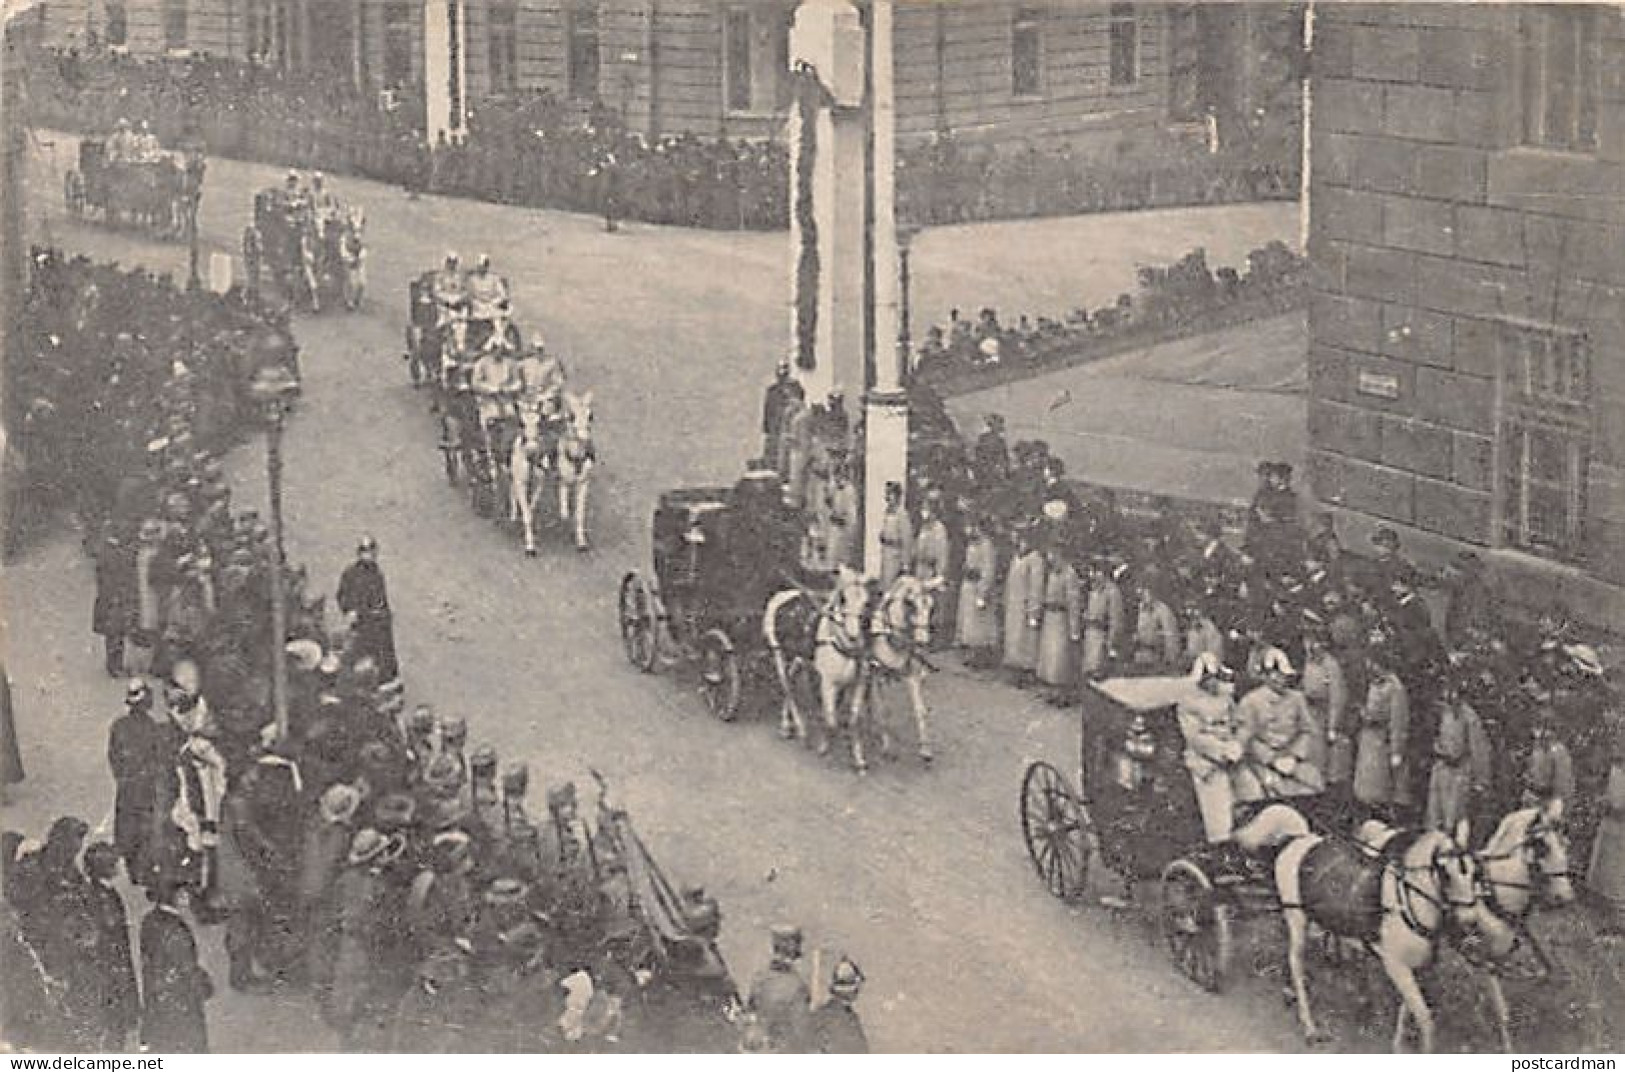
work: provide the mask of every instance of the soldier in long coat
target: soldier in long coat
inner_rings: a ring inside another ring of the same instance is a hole
[[[1607,734],[1605,744],[1610,765],[1601,802],[1601,817],[1595,834],[1586,879],[1587,888],[1613,916],[1610,924],[1616,933],[1625,926],[1625,713],[1617,700],[1604,712],[1603,719]]]
[[[1353,789],[1355,799],[1368,807],[1386,810],[1409,803],[1406,772],[1408,735],[1410,727],[1409,699],[1403,684],[1394,672],[1393,658],[1384,647],[1374,647],[1368,654],[1368,683],[1356,742]]]
[[[994,658],[993,652],[999,642],[999,613],[993,602],[997,584],[997,548],[987,530],[986,520],[972,515],[967,520],[966,547],[961,579],[958,607],[956,637],[959,647],[964,650],[967,663],[974,665],[989,665]]]
[[[783,457],[783,440],[792,399],[799,403],[806,396],[800,383],[792,374],[789,360],[781,360],[776,367],[775,378],[769,385],[764,393],[761,429],[764,439],[763,456],[769,465],[779,468]],[[781,477],[785,474],[780,470]]]
[[[125,710],[110,728],[107,755],[115,786],[114,817],[114,843],[123,858],[131,881],[141,887],[151,881],[155,864],[154,841],[158,827],[161,790],[180,742],[178,731],[152,717],[153,698],[150,687],[141,678],[132,678],[126,688]]]
[[[828,490],[828,551],[832,568],[845,565],[855,568],[861,567],[862,549],[862,532],[860,526],[861,505],[858,490],[851,478],[851,466],[848,460],[842,459],[834,462],[831,483]]]
[[[1078,672],[1077,645],[1081,637],[1082,586],[1072,565],[1065,560],[1059,547],[1051,546],[1045,553],[1045,580],[1043,592],[1037,674],[1041,682],[1057,691],[1056,699],[1076,684]]]
[[[795,967],[801,955],[802,936],[799,928],[778,924],[772,928],[772,953],[769,965],[753,979],[748,992],[747,1007],[765,1034],[768,1050],[780,1053],[801,1053],[810,1050],[811,1011],[809,987]]]
[[[1452,682],[1446,685],[1440,704],[1424,819],[1427,829],[1453,831],[1460,820],[1473,818],[1478,796],[1487,790],[1491,771],[1490,743],[1478,714],[1462,695],[1456,684]]]
[[[880,523],[880,565],[877,580],[882,591],[889,590],[898,577],[908,570],[914,554],[914,531],[908,514],[903,505],[903,489],[901,483],[889,482],[885,490],[885,512]]]
[[[830,1000],[812,1012],[811,1029],[814,1052],[822,1054],[865,1054],[869,1052],[868,1040],[855,1006],[864,978],[856,964],[844,957],[834,968],[829,988]]]
[[[1088,567],[1088,589],[1084,604],[1083,625],[1082,671],[1089,678],[1099,678],[1105,675],[1109,665],[1115,656],[1115,638],[1121,635],[1124,616],[1123,599],[1120,588],[1101,563],[1094,561]]]
[[[1033,545],[1030,534],[1018,530],[1016,548],[1008,569],[1004,589],[1004,665],[1025,676],[1037,668],[1041,619],[1040,615],[1045,582],[1045,562],[1042,553]]]
[[[166,880],[153,889],[154,907],[141,923],[140,934],[143,1009],[140,1040],[147,1051],[159,1053],[207,1053],[209,1048],[205,1004],[213,994],[213,984],[200,963],[192,929],[176,906],[177,887]]]
[[[1342,668],[1331,648],[1328,631],[1322,626],[1308,630],[1305,637],[1306,655],[1300,686],[1314,719],[1322,729],[1326,748],[1325,755],[1310,757],[1322,769],[1328,790],[1342,796],[1347,796],[1354,763],[1354,728],[1350,722],[1349,694]]]
[[[1136,609],[1133,642],[1133,661],[1139,667],[1158,667],[1170,671],[1179,666],[1182,654],[1182,636],[1178,622],[1172,610],[1147,580],[1140,585],[1136,597]]]
[[[807,471],[813,446],[813,437],[815,416],[803,399],[792,399],[786,403],[782,439],[783,460],[779,468],[787,488],[787,500],[798,509],[805,508]]]
[[[383,573],[378,564],[378,544],[370,537],[363,537],[357,548],[357,558],[342,574],[336,596],[336,602],[340,610],[351,617],[355,658],[369,656],[376,662],[381,682],[394,680],[399,672],[393,633],[392,614]]]
[[[914,574],[935,590],[945,585],[952,553],[949,530],[939,513],[938,492],[932,491],[920,508],[920,525],[914,541],[911,567]],[[949,638],[949,631],[943,626],[948,600],[940,597],[932,601],[932,619],[929,632],[935,646],[940,646]]]

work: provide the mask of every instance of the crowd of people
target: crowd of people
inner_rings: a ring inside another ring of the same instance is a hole
[[[1322,794],[1345,811],[1447,829],[1463,818],[1485,835],[1513,808],[1557,798],[1592,892],[1625,920],[1625,687],[1558,608],[1525,617],[1500,598],[1484,560],[1465,550],[1434,576],[1409,561],[1393,528],[1378,528],[1369,549],[1345,549],[1328,514],[1306,515],[1287,463],[1262,463],[1259,490],[1241,522],[1164,500],[1130,510],[1110,491],[1072,483],[1044,441],[1006,442],[1003,419],[995,414],[972,445],[950,434],[916,438],[908,487],[889,487],[881,530],[880,587],[905,570],[941,587],[932,634],[937,645],[958,647],[970,667],[1007,673],[1013,682],[1069,704],[1088,681],[1120,674],[1195,674],[1228,696],[1206,736],[1229,742],[1209,755],[1192,746],[1192,771],[1222,768],[1241,801],[1267,795]],[[838,397],[810,404],[783,364],[764,401],[765,450],[807,522],[803,565],[812,571],[862,566],[858,434]],[[916,411],[933,413],[929,390],[915,389]],[[1209,832],[1228,837],[1227,823],[1214,823]]]
[[[420,91],[359,91],[349,78],[212,57],[147,59],[77,46],[52,52],[29,66],[38,121],[99,134],[124,115],[147,117],[167,143],[198,139],[213,154],[368,176],[419,190],[501,202],[604,214],[611,227],[621,218],[712,229],[779,229],[788,222],[788,152],[781,139],[639,133],[615,109],[566,101],[543,89],[487,98],[473,106],[464,136],[425,145]],[[898,167],[899,202],[906,217],[920,225],[1296,197],[1295,158],[1275,163],[1243,150],[1217,155],[1166,138],[1106,161],[1063,148],[1006,147],[970,142],[945,134],[902,150]]]
[[[916,376],[940,385],[967,371],[1000,366],[1038,367],[1094,346],[1108,346],[1128,333],[1176,326],[1191,331],[1210,330],[1212,317],[1244,301],[1250,314],[1260,302],[1270,302],[1269,310],[1284,310],[1306,299],[1307,261],[1281,242],[1273,241],[1249,253],[1245,272],[1226,266],[1211,270],[1204,249],[1197,248],[1172,265],[1141,268],[1137,293],[1121,293],[1113,302],[1091,311],[1080,304],[1062,318],[1020,315],[1014,324],[1003,324],[996,309],[985,306],[973,320],[952,309],[947,326],[932,326],[916,352]]]

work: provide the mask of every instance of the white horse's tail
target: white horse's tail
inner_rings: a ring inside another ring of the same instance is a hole
[[[774,594],[769,600],[764,610],[762,626],[763,636],[769,650],[775,652],[782,651],[782,644],[778,634],[778,616],[784,607],[804,597],[801,591],[793,589],[787,589]]]

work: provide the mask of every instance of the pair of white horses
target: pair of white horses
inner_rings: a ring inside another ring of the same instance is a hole
[[[889,720],[876,710],[877,684],[899,680],[906,686],[916,731],[918,756],[927,765],[934,759],[923,681],[931,667],[924,654],[931,639],[931,621],[937,584],[905,573],[883,591],[873,591],[856,572],[843,568],[834,589],[825,597],[800,588],[778,592],[769,601],[762,622],[763,635],[773,659],[782,693],[780,733],[788,739],[805,740],[810,736],[797,691],[810,677],[814,680],[824,728],[818,739],[818,752],[825,755],[842,729],[842,705],[848,714],[845,727],[855,771],[867,773],[866,738],[877,737],[884,757],[893,752]]]
[[[1373,820],[1362,825],[1353,841],[1312,833],[1306,820],[1286,804],[1266,807],[1254,824],[1270,831],[1263,844],[1281,846],[1272,868],[1287,932],[1288,964],[1299,1021],[1308,1042],[1326,1039],[1311,1010],[1304,956],[1311,922],[1341,945],[1364,948],[1376,958],[1401,999],[1393,1039],[1394,1050],[1403,1048],[1410,1020],[1417,1024],[1420,1050],[1433,1052],[1436,1022],[1419,985],[1415,973],[1435,958],[1447,941],[1483,969],[1503,1047],[1511,1052],[1510,1014],[1499,976],[1521,942],[1543,959],[1526,923],[1538,902],[1558,907],[1573,901],[1567,844],[1561,830],[1562,802],[1554,801],[1508,813],[1481,850],[1471,851],[1467,823],[1461,822],[1454,831],[1401,832]]]
[[[560,417],[556,429],[550,429],[539,407],[520,406],[519,427],[509,451],[509,520],[521,524],[526,556],[536,556],[536,516],[549,474],[555,480],[559,523],[568,526],[573,522],[574,543],[579,552],[588,551],[587,510],[591,475],[596,462],[593,434],[593,396],[590,390],[581,394],[562,391]]]

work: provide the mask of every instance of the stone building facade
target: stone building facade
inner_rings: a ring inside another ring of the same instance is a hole
[[[1514,597],[1539,606],[1561,601],[1597,623],[1625,623],[1625,196],[1625,9],[1612,5],[1348,4],[1318,5],[1312,65],[1310,253],[1317,270],[1309,352],[1311,481],[1318,498],[1335,509],[1357,543],[1378,523],[1397,528],[1414,554],[1434,561],[1467,547],[1479,550]]]
[[[322,70],[370,88],[420,87],[425,67],[425,12],[445,7],[453,30],[443,47],[454,50],[470,105],[490,95],[545,88],[566,99],[601,101],[647,135],[686,133],[734,137],[778,136],[791,100],[786,68],[794,0],[50,0],[47,42],[62,46],[94,35],[140,56],[192,52],[245,58],[253,54],[292,70]],[[1110,145],[1127,129],[1158,129],[1199,140],[1208,107],[1236,127],[1262,111],[1252,78],[1283,73],[1257,58],[1262,41],[1278,41],[1297,8],[1281,4],[1176,4],[995,0],[926,0],[898,5],[895,36],[899,137],[904,145],[942,131],[964,139]]]

